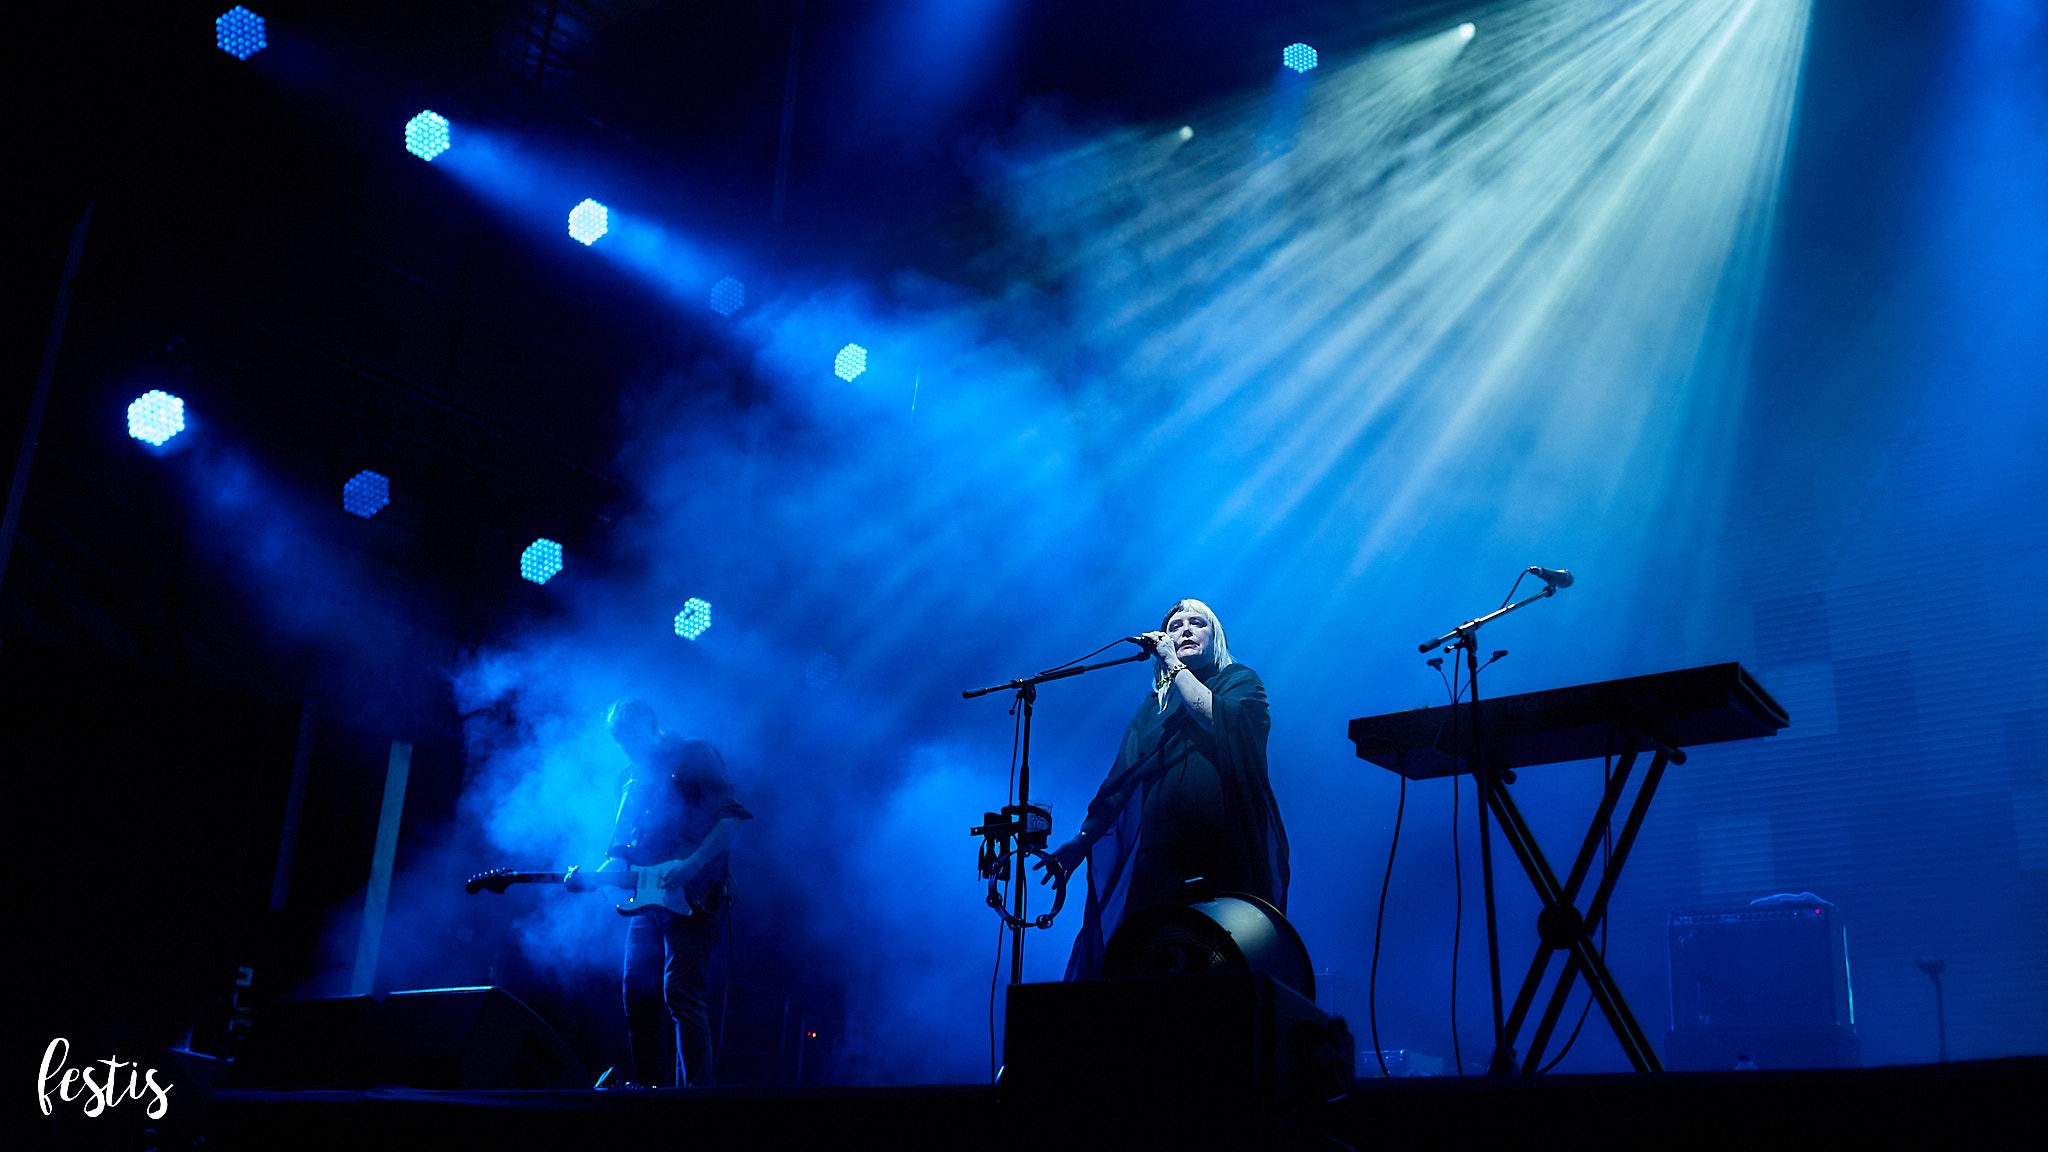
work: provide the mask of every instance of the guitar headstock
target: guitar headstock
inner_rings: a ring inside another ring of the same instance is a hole
[[[513,881],[513,871],[501,868],[487,871],[470,877],[464,886],[467,894],[474,894],[485,889],[502,894]]]

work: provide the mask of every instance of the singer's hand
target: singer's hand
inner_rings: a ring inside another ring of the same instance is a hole
[[[1087,857],[1087,850],[1077,838],[1071,839],[1052,851],[1050,855],[1070,877]],[[1049,884],[1054,882],[1055,876],[1052,870],[1046,867],[1043,859],[1034,857],[1030,866],[1043,872],[1041,883]]]
[[[1180,662],[1174,654],[1173,646],[1167,634],[1158,630],[1139,633],[1139,638],[1153,656],[1158,670],[1163,671],[1170,667],[1176,667]]]

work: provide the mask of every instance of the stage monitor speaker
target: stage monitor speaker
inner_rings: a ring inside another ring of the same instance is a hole
[[[489,986],[395,992],[381,998],[367,995],[282,1002],[261,1008],[230,1079],[237,1088],[284,1088],[372,1084],[451,1090],[588,1088],[591,1083],[583,1067],[559,1035],[529,1007],[505,990]]]
[[[1141,1103],[1176,1103],[1233,1114],[1272,1113],[1330,1097],[1351,1088],[1355,1045],[1345,1024],[1274,978],[1256,972],[1217,972],[1203,974],[1012,985],[1008,992],[1001,1091],[1006,1104],[1081,1113]]]
[[[1311,1001],[1315,997],[1314,970],[1304,943],[1281,912],[1269,902],[1245,893],[1231,893],[1190,905],[1174,904],[1154,906],[1129,915],[1113,934],[1105,949],[1102,974],[1111,977],[1164,976],[1223,971],[1251,971],[1269,975]]]

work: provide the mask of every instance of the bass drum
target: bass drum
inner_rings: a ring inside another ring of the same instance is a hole
[[[1237,893],[1190,905],[1160,905],[1132,914],[1118,927],[1104,951],[1103,974],[1107,977],[1145,977],[1227,971],[1250,971],[1268,976],[1314,1001],[1314,970],[1300,937],[1277,908],[1254,895]]]

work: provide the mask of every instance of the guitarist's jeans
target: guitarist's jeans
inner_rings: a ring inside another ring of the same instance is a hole
[[[706,976],[711,950],[719,935],[717,916],[701,913],[684,918],[657,907],[640,912],[628,920],[623,983],[625,1013],[636,1082],[647,1086],[702,1085],[712,1083],[712,1052],[708,1018]],[[676,1067],[678,1049],[683,1057],[682,1069]]]

